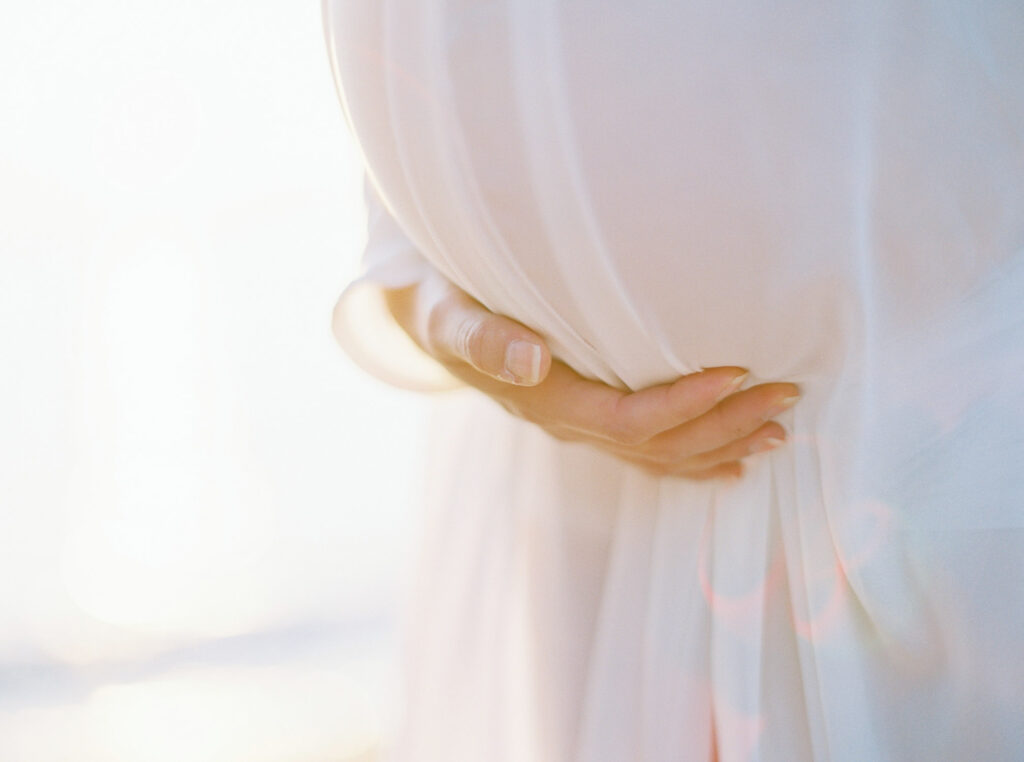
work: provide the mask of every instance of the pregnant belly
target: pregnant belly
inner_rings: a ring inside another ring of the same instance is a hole
[[[478,164],[463,164],[459,173],[431,184],[447,191],[417,198],[423,252],[454,281],[494,311],[512,316],[547,336],[558,355],[584,373],[636,388],[714,365],[745,365],[759,378],[808,382],[835,374],[841,366],[856,361],[869,343],[932,334],[930,328],[1015,255],[1012,225],[985,227],[966,217],[958,200],[939,204],[922,192],[912,208],[909,197],[922,187],[920,177],[910,188],[877,184],[870,191],[858,190],[858,162],[834,167],[831,176],[843,192],[788,176],[789,191],[772,194],[770,182],[751,170],[720,161],[713,176],[689,171],[683,156],[663,163],[638,151],[617,161],[581,141],[578,152],[547,150],[539,160],[528,153],[474,151]]]
[[[906,191],[828,192],[791,182],[791,191],[772,195],[768,181],[721,162],[714,177],[679,179],[654,159],[613,161],[597,151],[573,154],[551,150],[539,161],[526,154],[461,166],[458,174],[431,178],[423,187],[444,188],[444,192],[417,194],[409,203],[420,249],[455,282],[493,310],[532,326],[551,341],[557,355],[586,374],[636,388],[715,365],[745,365],[759,378],[806,382],[835,373],[877,337],[914,336],[953,308],[1001,263],[1014,255],[1014,249],[965,237],[963,218],[936,203],[926,216],[918,205],[912,226],[906,222]],[[858,166],[854,163],[831,174],[842,186],[856,189]],[[496,156],[496,152],[477,151],[473,157]],[[687,165],[680,160],[670,162],[673,171]]]
[[[745,365],[760,377],[799,380],[834,369],[844,347],[863,322],[865,305],[849,242],[801,241],[801,231],[763,231],[756,215],[735,212],[735,222],[708,230],[710,216],[733,216],[719,204],[709,202],[705,216],[696,208],[685,214],[647,204],[627,203],[598,214],[563,197],[556,207],[554,191],[546,201],[518,201],[533,207],[532,214],[512,209],[507,196],[502,204],[475,208],[473,217],[489,221],[482,229],[467,231],[464,222],[446,226],[457,244],[429,254],[461,286],[494,311],[511,316],[539,331],[555,344],[556,354],[588,373],[608,379],[608,374],[634,388],[714,365]],[[434,230],[447,228],[442,220]]]
[[[618,11],[615,4],[538,3],[472,6],[396,1],[383,16],[377,4],[346,4],[334,24],[338,65],[350,117],[378,186],[417,247],[442,271],[492,309],[530,324],[549,338],[557,354],[587,374],[635,388],[716,363],[747,365],[756,376],[800,381],[835,372],[880,334],[912,336],[951,309],[1024,244],[1024,155],[1019,153],[1019,84],[984,77],[977,61],[949,41],[923,38],[902,58],[882,57],[858,20],[800,6],[791,16],[774,8],[754,23],[749,7],[728,12],[715,2],[670,7],[659,3]],[[912,54],[946,67],[938,89],[931,68],[905,65]]]

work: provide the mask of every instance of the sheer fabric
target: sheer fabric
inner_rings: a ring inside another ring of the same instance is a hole
[[[792,433],[787,446],[750,462],[746,476],[734,485],[656,479],[583,447],[561,443],[489,406],[449,415],[438,443],[424,559],[410,648],[408,710],[397,754],[400,760],[578,760],[582,762],[736,760],[1020,759],[1024,751],[1024,423],[1024,9],[1017,0],[758,3],[547,0],[324,0],[325,26],[343,101],[370,175],[412,267],[432,266],[490,308],[537,329],[559,357],[584,375],[633,390],[713,365],[745,365],[754,379],[796,381],[805,397],[780,420]],[[388,257],[370,242],[370,272]]]
[[[346,287],[335,306],[332,323],[335,338],[353,360],[368,372],[393,385],[417,391],[437,391],[451,389],[458,385],[457,380],[419,349],[391,318],[386,306],[383,291],[411,286],[421,280],[430,267],[385,208],[375,189],[367,181],[364,194],[368,215],[367,244],[364,252],[362,273]]]

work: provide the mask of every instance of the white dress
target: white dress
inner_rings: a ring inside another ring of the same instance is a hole
[[[791,0],[324,0],[326,34],[347,115],[365,156],[375,207],[364,276],[342,298],[339,329],[354,353],[383,373],[412,373],[414,360],[389,354],[356,305],[379,286],[409,284],[433,266],[488,307],[540,331],[558,357],[584,375],[635,390],[717,364],[749,367],[753,381],[795,381],[805,397],[779,421],[792,432],[786,447],[750,460],[746,475],[734,484],[657,479],[581,445],[563,444],[483,401],[465,422],[449,421],[437,463],[408,670],[408,708],[396,759],[420,762],[598,762],[1024,759],[1024,4],[1019,0]]]

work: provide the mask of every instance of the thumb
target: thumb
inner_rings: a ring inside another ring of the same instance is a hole
[[[447,300],[430,322],[431,344],[441,353],[467,363],[478,371],[498,380],[522,386],[532,386],[541,382],[549,372],[551,361],[550,352],[543,340],[535,333],[516,321],[493,313],[465,294],[460,298]]]

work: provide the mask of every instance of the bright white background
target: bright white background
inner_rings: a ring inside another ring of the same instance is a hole
[[[62,0],[5,6],[0,30],[0,760],[7,762],[245,762],[368,759],[367,750],[379,744],[394,716],[396,603],[415,521],[416,459],[423,440],[424,400],[382,387],[355,370],[333,343],[328,324],[336,294],[355,270],[364,230],[359,168],[334,92],[315,0],[239,0],[152,2]]]

